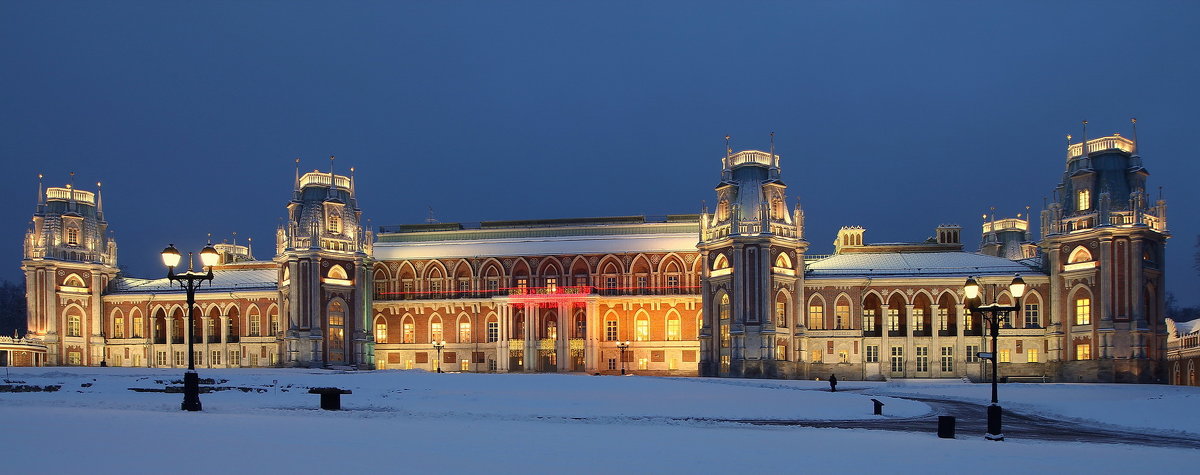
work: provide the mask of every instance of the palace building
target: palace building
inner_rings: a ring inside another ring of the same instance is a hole
[[[185,367],[189,323],[194,326],[197,367],[285,366],[496,372],[573,372],[785,378],[987,378],[979,352],[995,352],[1004,378],[1034,377],[1062,381],[1154,382],[1167,377],[1162,262],[1167,232],[1165,202],[1151,202],[1145,192],[1147,175],[1134,140],[1115,135],[1068,144],[1063,175],[1040,219],[1040,238],[1034,239],[1029,215],[1006,218],[986,215],[979,252],[965,250],[959,225],[939,225],[928,239],[907,243],[868,243],[864,227],[845,226],[834,237],[833,255],[811,255],[801,205],[788,199],[782,160],[774,151],[728,151],[720,160],[714,210],[693,214],[382,226],[376,234],[365,228],[353,177],[316,171],[297,176],[271,260],[255,260],[250,245],[222,244],[212,283],[197,292],[195,322],[189,322],[183,291],[165,279],[136,279],[118,272],[115,241],[107,235],[100,194],[69,187],[41,189],[21,265],[27,276],[28,334],[0,342],[10,364]],[[980,316],[971,312],[961,287],[969,276],[983,284],[984,301],[1015,305],[1005,286],[1018,273],[1029,286],[1018,311],[1006,317],[994,350]]]

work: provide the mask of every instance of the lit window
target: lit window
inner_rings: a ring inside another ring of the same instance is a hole
[[[646,370],[648,367],[648,359],[646,358],[639,358],[638,361],[638,368],[641,370]]]
[[[775,307],[776,323],[776,327],[786,327],[786,317],[787,307],[786,302],[781,299],[781,300],[776,301]]]
[[[617,321],[613,320],[607,320],[605,323],[605,336],[606,341],[616,341],[618,337],[618,330]]]
[[[1039,363],[1039,352],[1037,348],[1026,348],[1027,362],[1030,363]]]
[[[925,309],[915,308],[912,315],[914,328],[914,331],[921,332],[925,330],[924,315]]]
[[[731,335],[730,328],[727,322],[720,325],[720,332],[721,348],[731,348]]]
[[[824,309],[823,305],[817,304],[810,304],[809,309],[809,323],[808,327],[811,329],[824,329]]]
[[[516,286],[516,287],[521,290],[527,289],[528,285],[528,280],[524,278],[517,279]]]
[[[272,307],[269,314],[269,327],[270,335],[274,336],[280,334],[280,321],[279,317],[278,310]]]
[[[680,328],[680,319],[676,316],[672,315],[667,322],[667,340],[672,341],[676,341],[680,340],[681,333]]]
[[[820,349],[814,349],[810,351],[810,362],[815,363],[822,363],[822,357],[823,359],[822,353]]]
[[[1086,343],[1076,344],[1076,360],[1091,360],[1090,344]]]
[[[729,371],[731,366],[731,359],[730,355],[722,355],[720,359],[721,365],[723,371]]]
[[[970,314],[967,314],[963,322],[964,331],[972,331],[974,326],[974,321]]]
[[[471,332],[471,324],[466,321],[460,321],[459,324],[458,341],[461,343],[470,342],[472,341]]]
[[[557,277],[547,277],[546,280],[546,290],[552,293],[557,291]]]
[[[131,329],[131,334],[133,338],[142,338],[141,330],[143,323],[143,318],[139,315],[132,318],[133,327]]]
[[[73,352],[68,352],[68,365],[77,366],[82,364],[82,352],[77,352],[71,351]]]
[[[888,324],[888,331],[900,331],[900,315],[898,309],[888,309],[887,314]]]
[[[405,361],[404,369],[409,370],[413,369],[414,367],[414,360],[410,359],[409,359]]]
[[[403,343],[415,343],[415,324],[407,322],[402,325],[403,335]]]
[[[642,317],[644,318],[638,318],[635,322],[635,341],[649,341],[649,319]]]
[[[876,310],[872,309],[863,309],[863,319],[862,324],[864,332],[872,332],[876,331]]]
[[[124,332],[125,334],[124,325],[124,317],[116,317],[114,323],[114,338],[124,338]]]
[[[341,231],[341,223],[340,216],[336,213],[330,213],[328,217],[328,229],[330,234],[339,234]]]
[[[77,337],[81,335],[81,317],[77,314],[72,314],[67,317],[67,336]]]
[[[949,331],[949,314],[948,309],[943,307],[939,307],[937,311],[938,321],[938,327],[939,331]]]
[[[838,353],[840,363],[849,363],[849,354],[848,352],[844,350],[840,350]]]
[[[840,303],[835,306],[835,317],[836,329],[848,329],[850,320],[850,306],[847,304]]]
[[[261,330],[261,320],[259,312],[257,308],[252,307],[248,315],[249,323],[249,336],[260,336]]]
[[[1001,349],[999,352],[999,358],[998,362],[1003,363],[1011,363],[1010,354],[1010,349]]]
[[[460,371],[464,372],[469,371],[469,360],[463,358],[460,362]]]
[[[442,325],[441,321],[436,321],[431,323],[431,329],[430,333],[432,342],[436,342],[444,340],[443,336]]]
[[[1077,210],[1082,211],[1087,210],[1091,208],[1090,190],[1085,189],[1081,190],[1077,193]]]
[[[545,334],[545,338],[553,340],[558,338],[557,329],[557,325],[556,321],[550,321],[546,323]]]
[[[782,361],[786,361],[788,358],[787,344],[787,340],[783,337],[779,337],[776,341],[776,360]]]
[[[1085,325],[1090,324],[1091,311],[1090,298],[1077,298],[1075,302],[1075,325]]]
[[[387,343],[387,324],[381,319],[376,322],[375,328],[375,343]]]

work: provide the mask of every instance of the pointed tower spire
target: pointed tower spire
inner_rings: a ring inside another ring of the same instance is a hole
[[[299,191],[300,187],[300,176],[299,171],[300,159],[298,156],[295,160],[295,172],[294,191]]]
[[[334,190],[336,183],[335,179],[334,170],[335,156],[330,154],[330,180],[329,187],[327,190],[327,200],[334,198]]]
[[[1137,120],[1135,117],[1130,119],[1132,127],[1133,145],[1131,155],[1136,156],[1140,153],[1138,151],[1139,147],[1137,133],[1137,127],[1136,129]]]
[[[350,194],[352,198],[354,195],[355,187],[355,167],[350,167]]]
[[[252,258],[253,254],[252,253],[252,237],[248,237],[247,240],[247,256]]]
[[[1070,134],[1066,134],[1066,149],[1067,161],[1069,162],[1070,161],[1072,157],[1071,152],[1071,139],[1074,137]]]
[[[98,181],[96,184],[97,187],[96,198],[97,213],[102,216],[103,211],[102,192],[102,184]]]
[[[38,172],[38,193],[37,204],[40,205],[44,203],[44,199],[45,194],[43,186],[43,174]]]

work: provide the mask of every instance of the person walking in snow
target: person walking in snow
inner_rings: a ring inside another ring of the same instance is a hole
[[[829,383],[831,388],[831,392],[836,392],[837,379],[835,374],[831,374],[831,375],[829,379]]]

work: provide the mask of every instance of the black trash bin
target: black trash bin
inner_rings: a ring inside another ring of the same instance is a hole
[[[954,416],[938,416],[938,427],[937,432],[939,438],[955,438],[955,428],[956,420]]]

